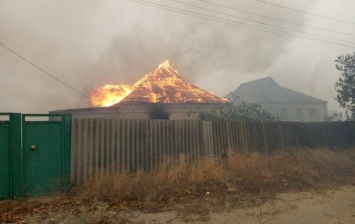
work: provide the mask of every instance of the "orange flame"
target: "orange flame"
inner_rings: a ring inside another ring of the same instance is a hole
[[[142,101],[156,103],[180,103],[184,102],[207,103],[223,103],[228,102],[227,100],[216,96],[210,92],[208,92],[193,85],[182,79],[177,70],[174,70],[170,65],[168,59],[161,64],[152,72],[146,75],[140,80],[133,85],[107,85],[96,89],[92,92],[91,101],[93,106],[110,106],[123,101]]]
[[[91,104],[94,106],[105,107],[110,106],[117,103],[121,101],[128,95],[132,92],[133,88],[133,86],[129,85],[106,85],[101,87],[100,87],[92,91],[91,96]]]

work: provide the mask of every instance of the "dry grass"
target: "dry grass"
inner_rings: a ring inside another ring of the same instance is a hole
[[[186,157],[182,156],[177,160],[166,160],[155,171],[147,172],[140,170],[133,172],[128,172],[123,170],[114,172],[103,172],[99,178],[82,186],[77,186],[70,193],[52,196],[51,201],[42,201],[25,199],[21,200],[0,202],[0,222],[21,222],[32,216],[37,217],[38,220],[43,220],[56,214],[65,211],[71,216],[84,219],[89,214],[100,213],[97,220],[91,223],[111,223],[106,216],[108,211],[114,212],[128,209],[132,207],[150,211],[164,210],[169,208],[178,209],[185,217],[195,217],[188,215],[197,214],[202,220],[212,210],[259,205],[272,198],[278,193],[304,191],[330,188],[344,185],[355,184],[355,148],[350,150],[334,151],[328,149],[306,150],[291,150],[270,155],[264,155],[257,153],[246,155],[229,153],[227,160],[204,158],[191,164]],[[122,223],[128,223],[123,216]],[[117,223],[117,218],[113,222]]]
[[[156,204],[188,198],[196,198],[203,197],[211,193],[221,196],[229,195],[248,196],[269,196],[280,192],[307,190],[327,186],[336,186],[350,184],[355,184],[355,150],[349,150],[337,152],[326,149],[319,149],[315,150],[295,150],[268,155],[257,153],[246,155],[229,153],[228,160],[205,158],[190,164],[183,155],[177,161],[167,160],[151,173],[140,170],[135,172],[120,171],[103,174],[100,178],[81,187],[77,195],[88,200],[93,199],[107,202],[112,205],[128,204],[133,201],[133,206],[146,207],[150,204]]]
[[[155,171],[147,172],[140,170],[133,172],[128,172],[124,170],[108,173],[104,173],[100,178],[88,183],[84,187],[84,196],[96,196],[99,200],[112,201],[133,201],[131,200],[141,201],[162,200],[166,195],[182,190],[187,191],[191,188],[188,186],[195,186],[204,183],[208,180],[223,180],[225,173],[225,171],[219,162],[210,158],[204,158],[197,162],[192,164],[188,163],[185,156],[181,156],[177,161],[167,160],[160,165]],[[79,192],[83,192],[81,186]]]

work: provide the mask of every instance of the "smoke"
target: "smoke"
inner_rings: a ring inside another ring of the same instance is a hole
[[[284,65],[279,64],[286,55],[290,54],[290,47],[296,39],[287,36],[224,24],[167,11],[128,1],[118,1],[110,0],[102,2],[81,0],[74,3],[68,0],[60,2],[40,0],[35,3],[6,0],[0,3],[0,40],[56,77],[88,96],[93,88],[107,84],[133,84],[143,76],[157,67],[162,61],[169,59],[171,65],[179,71],[183,78],[200,87],[222,96],[235,89],[240,83],[265,76],[280,69],[271,70]],[[2,90],[0,111],[41,112],[57,109],[87,107],[89,99],[52,79],[0,47],[0,67],[1,79],[0,86]],[[261,4],[254,1],[240,0],[236,1],[213,1],[219,4],[300,23],[307,23],[308,17]],[[302,31],[302,27],[244,14],[234,11],[216,7],[196,1],[184,1],[188,3],[257,21],[286,27]],[[150,0],[157,3],[221,17],[222,15],[195,9],[168,1]],[[303,0],[291,4],[295,7],[306,9],[315,5]],[[225,19],[238,20],[233,18],[224,16]]]
[[[86,72],[92,77],[90,83],[99,86],[105,84],[132,84],[159,65],[162,61],[169,59],[172,66],[178,69],[183,78],[199,86],[222,96],[236,88],[241,82],[245,81],[245,77],[255,74],[264,75],[266,70],[270,68],[281,57],[288,52],[287,45],[293,41],[292,37],[235,26],[225,24],[188,16],[140,5],[132,2],[132,7],[142,8],[154,13],[154,20],[150,19],[148,23],[140,23],[114,37],[109,47]],[[286,12],[267,7],[256,7],[255,3],[245,4],[245,1],[237,1],[233,3],[229,1],[224,4],[237,8],[242,8],[248,11],[283,19],[295,20]],[[241,17],[245,17],[261,23],[272,23],[279,26],[285,25],[271,20],[243,14],[233,11],[214,8],[200,2],[193,4]],[[297,22],[302,23],[306,22],[304,17],[297,15]],[[178,4],[174,6],[187,10],[195,10]],[[213,15],[231,20],[238,19],[217,15]],[[238,20],[242,22],[262,26],[262,24],[257,24],[246,21]],[[216,80],[217,75],[218,82],[211,84],[211,80]],[[208,12],[199,10],[199,13],[212,14]],[[94,86],[88,85],[89,90]],[[168,0],[161,4],[168,4]],[[296,27],[295,30],[303,31]]]

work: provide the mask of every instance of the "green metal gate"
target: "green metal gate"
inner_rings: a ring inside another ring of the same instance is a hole
[[[5,199],[12,198],[21,193],[21,115],[17,113],[0,113],[0,200]]]
[[[70,183],[70,156],[71,134],[71,115],[54,115],[32,114],[24,114],[22,117],[23,155],[23,180],[22,184],[24,193],[25,196],[34,195],[43,195],[55,191],[63,191],[69,189]],[[36,119],[42,117],[48,117],[49,121],[44,121],[28,120],[28,118]]]
[[[7,116],[9,120],[0,121],[0,199],[48,194],[54,191],[64,191],[69,189],[70,185],[70,163],[71,141],[71,115],[23,114],[21,119],[21,114],[3,113],[0,116]]]

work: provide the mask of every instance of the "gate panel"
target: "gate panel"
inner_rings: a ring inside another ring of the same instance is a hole
[[[10,130],[9,132],[10,126],[10,122],[8,121],[0,121],[0,175],[0,200],[5,199],[11,197],[11,172],[10,167],[11,163],[10,148]]]
[[[21,145],[21,118],[20,114],[12,113],[0,113],[0,200],[3,199],[12,198],[18,195],[20,191],[21,185]]]
[[[26,121],[26,117],[45,116],[43,115],[23,115],[23,166],[23,184],[25,196],[34,195],[42,195],[57,191],[65,190],[69,188],[70,162],[70,127],[71,119],[68,119],[68,115],[60,115],[61,121]],[[50,117],[52,116],[46,115],[44,115]]]

